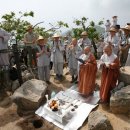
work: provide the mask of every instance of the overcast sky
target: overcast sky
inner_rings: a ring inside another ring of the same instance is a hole
[[[84,16],[90,18],[88,19],[93,20],[96,22],[103,19],[110,19],[111,21],[113,15],[117,15],[118,17],[118,23],[123,26],[124,25],[128,22],[130,22],[130,0],[1,0],[0,7],[0,17],[6,13],[10,13],[8,12],[13,11],[16,13],[17,13],[20,11],[24,12],[27,11],[34,11],[35,17],[33,18],[31,18],[28,20],[34,24],[38,22],[44,21],[43,27],[48,25],[48,23],[54,23],[61,20],[68,23],[69,25],[73,26],[72,21],[77,18],[80,18]]]

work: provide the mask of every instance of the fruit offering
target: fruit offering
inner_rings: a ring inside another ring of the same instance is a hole
[[[52,100],[49,104],[49,106],[52,110],[53,111],[57,111],[58,109],[58,102],[56,100]]]

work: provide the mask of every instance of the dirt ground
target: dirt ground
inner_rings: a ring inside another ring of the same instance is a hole
[[[11,93],[6,91],[5,93],[4,91],[0,93],[0,130],[60,130],[59,128],[55,126],[51,123],[50,123],[45,120],[43,120],[43,127],[39,128],[36,129],[32,124],[32,121],[34,117],[19,117],[17,114],[17,106],[8,99],[8,98],[11,94]],[[116,114],[116,115],[110,112],[109,105],[103,105],[99,104],[99,106],[94,110],[99,110],[105,114],[106,114],[110,121],[113,127],[113,130],[130,130],[130,115],[122,115]],[[65,80],[61,83],[57,83],[54,81],[54,77],[52,73],[51,79],[51,83],[50,88],[51,88],[57,92],[61,90],[64,90],[72,86],[72,85],[70,82],[71,78],[70,75],[67,74],[68,70],[66,69],[64,70]],[[83,125],[81,129],[80,127],[80,130],[88,130],[87,125],[87,118]],[[4,101],[8,102],[8,105],[4,106],[3,100]],[[97,79],[97,84],[100,84],[100,79]]]

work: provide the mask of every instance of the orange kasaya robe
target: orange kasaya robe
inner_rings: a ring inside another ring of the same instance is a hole
[[[108,67],[107,69],[104,65],[102,69],[101,83],[100,94],[100,98],[102,102],[108,102],[110,98],[110,92],[116,85],[117,79],[118,81],[119,73],[119,61],[117,57],[112,64],[111,62],[109,69]]]
[[[80,65],[79,76],[79,84],[78,82],[79,92],[82,93],[84,95],[88,95],[92,93],[95,89],[96,71],[97,73],[97,63],[95,58],[93,54],[90,54],[90,55],[88,59],[85,64]]]

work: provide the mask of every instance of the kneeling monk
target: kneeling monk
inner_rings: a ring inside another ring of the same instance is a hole
[[[97,69],[97,65],[96,60],[94,56],[91,52],[91,50],[89,46],[87,46],[86,48],[85,46],[84,52],[85,53],[81,55],[80,58],[81,59],[85,62],[81,64],[82,63],[78,63],[80,64],[79,69],[79,85],[78,83],[79,88],[79,92],[82,94],[88,96],[86,95],[92,94],[95,88],[95,82]]]
[[[110,92],[116,85],[119,75],[119,61],[117,55],[115,55],[112,51],[112,47],[110,45],[106,45],[104,48],[104,54],[102,55],[100,61],[101,59],[102,70],[101,83],[100,92],[100,96],[101,102],[108,102],[110,98]]]

